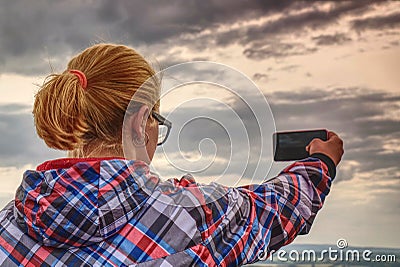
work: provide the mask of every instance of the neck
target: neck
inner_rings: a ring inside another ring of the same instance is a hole
[[[79,158],[94,158],[115,157],[120,157],[125,158],[121,144],[117,144],[107,145],[96,143],[90,143],[82,147],[77,148],[74,150],[68,152],[68,157]]]

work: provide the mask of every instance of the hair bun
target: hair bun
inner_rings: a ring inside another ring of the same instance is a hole
[[[87,130],[87,125],[84,118],[84,105],[85,107],[84,93],[78,80],[73,75],[57,74],[53,74],[47,77],[46,81],[35,97],[34,110],[33,112],[36,129],[38,134],[45,142],[49,147],[62,150],[71,150],[79,146],[82,141],[82,137]]]

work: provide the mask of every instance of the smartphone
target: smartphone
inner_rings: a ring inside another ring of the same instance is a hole
[[[273,152],[275,161],[287,161],[298,160],[306,158],[310,155],[306,150],[306,146],[315,138],[318,138],[324,141],[326,141],[328,137],[328,131],[325,129],[318,129],[316,130],[290,131],[282,132],[277,132],[273,134]]]

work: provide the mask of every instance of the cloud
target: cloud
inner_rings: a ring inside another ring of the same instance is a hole
[[[222,24],[227,24],[277,12],[283,12],[288,8],[295,5],[289,1],[282,1],[278,3],[259,1],[254,1],[250,3],[245,3],[238,1],[225,1],[210,1],[189,3],[185,1],[174,1],[167,3],[159,3],[153,4],[125,1],[119,5],[120,10],[124,10],[126,12],[121,12],[118,17],[123,18],[119,24],[122,31],[130,33],[131,41],[139,40],[148,43],[154,43],[178,36],[185,33],[199,33],[206,29],[216,27]],[[128,10],[133,13],[128,15],[125,10]]]
[[[27,113],[31,111],[31,107],[27,105],[15,103],[16,104],[4,104],[0,105],[0,114],[5,115]]]
[[[390,29],[397,28],[400,24],[400,13],[396,12],[398,13],[392,13],[387,15],[370,17],[359,19],[354,19],[351,23],[353,29],[359,32],[361,32],[367,30],[377,30]]]
[[[327,35],[325,34],[317,36],[312,38],[316,43],[318,45],[326,46],[327,45],[340,45],[351,41],[352,40],[349,36],[348,38],[344,33],[337,33],[333,35]]]
[[[338,181],[351,180],[356,178],[388,180],[397,178],[393,173],[400,173],[398,162],[400,155],[400,130],[399,126],[400,118],[400,95],[360,88],[337,88],[329,90],[308,88],[303,90],[293,92],[279,91],[266,95],[275,118],[276,127],[278,131],[289,130],[324,128],[332,130],[338,133],[344,141],[345,147],[345,154],[338,172]],[[257,181],[266,177],[262,175],[272,156],[272,138],[270,133],[265,134],[264,129],[260,129],[256,119],[249,108],[236,98],[229,104],[238,117],[232,117],[231,112],[220,108],[215,109],[211,107],[201,109],[188,107],[184,109],[177,109],[170,118],[174,124],[175,130],[180,129],[181,125],[185,125],[185,129],[180,132],[179,141],[177,135],[173,133],[167,143],[166,155],[179,153],[177,142],[184,153],[193,153],[198,156],[202,153],[205,156],[215,155],[219,163],[202,174],[197,172],[196,176],[209,176],[218,175],[229,165],[229,174],[234,177],[241,174],[240,169],[244,160],[249,156],[249,169],[245,173],[245,177],[252,178],[251,171],[257,169],[257,161],[260,156],[263,165],[259,166],[260,170],[254,173],[263,177],[254,177]],[[251,108],[267,110],[263,101],[253,101]],[[270,176],[276,175],[285,164],[274,163]],[[384,177],[372,177],[376,170],[393,170]],[[189,119],[198,116],[211,119],[205,119],[196,123],[184,124]],[[203,144],[199,147],[200,141],[205,138],[213,139],[215,146]],[[236,155],[229,161],[225,160],[230,157],[231,151],[241,151],[241,155]],[[242,129],[242,122],[249,137],[244,136],[238,129]],[[175,164],[180,165],[184,160],[175,155]],[[264,144],[263,150],[266,154],[260,155],[260,143],[262,139]],[[165,165],[164,170],[169,168]],[[218,124],[213,120],[217,119]],[[237,129],[233,131],[228,129]]]
[[[254,112],[240,99],[235,96],[236,103],[228,101],[221,105],[212,106],[204,100],[203,108],[193,107],[178,108],[174,111],[165,115],[174,123],[168,142],[159,149],[153,164],[160,174],[178,177],[186,172],[193,173],[200,182],[205,182],[204,178],[213,177],[228,185],[232,185],[241,177],[256,178],[259,182],[267,176],[271,160],[261,153],[262,141],[264,141],[264,151],[272,152],[270,137],[273,130],[266,136],[262,136],[260,125],[255,116]],[[264,165],[256,168],[261,156]],[[191,100],[188,104],[194,104],[197,100]],[[197,97],[208,97],[201,94]],[[226,179],[221,178],[221,173]],[[165,158],[169,160],[169,165]],[[213,96],[208,95],[211,99]]]
[[[400,140],[400,130],[399,126],[400,118],[398,111],[400,106],[400,96],[382,92],[377,92],[359,88],[338,88],[330,91],[310,89],[298,92],[278,92],[270,96],[271,109],[274,113],[278,130],[318,128],[327,128],[338,132],[344,140],[345,146],[345,159],[352,163],[359,172],[365,172],[397,166],[397,159],[400,158],[400,152],[396,149],[388,149],[387,140]],[[342,177],[338,179],[353,179],[357,173],[353,173],[351,177]],[[349,170],[347,165],[345,168],[348,176]]]
[[[312,8],[305,2],[281,1],[253,1],[244,3],[240,1],[201,1],[191,2],[176,0],[167,2],[120,1],[116,4],[110,0],[87,2],[38,1],[34,4],[27,0],[2,2],[0,10],[0,35],[4,37],[0,41],[0,72],[16,73],[31,75],[51,71],[50,63],[57,71],[65,68],[65,59],[96,42],[112,42],[128,44],[142,49],[144,54],[168,55],[172,47],[179,46],[200,50],[212,47],[221,47],[232,44],[238,44],[243,48],[244,54],[252,58],[281,57],[315,52],[316,48],[311,48],[304,44],[287,41],[269,43],[268,40],[284,36],[299,35],[310,30],[320,30],[330,25],[334,25],[344,16],[356,17],[373,10],[386,3],[377,3],[373,1],[357,1],[338,3],[315,3]],[[354,28],[365,29],[365,22],[354,21]],[[387,22],[392,25],[396,18],[366,24],[373,25]],[[283,50],[290,50],[286,54]],[[184,57],[182,61],[189,60]],[[174,60],[180,62],[179,58]]]
[[[0,194],[0,209],[2,209],[14,198],[14,194],[8,193],[6,194]]]
[[[12,104],[0,105],[0,145],[1,149],[0,154],[0,167],[11,166],[19,167],[28,164],[36,165],[48,159],[65,156],[65,153],[53,150],[47,148],[43,141],[37,137],[34,126],[32,113],[26,111],[32,108],[26,105]]]
[[[224,30],[211,30],[206,34],[193,34],[183,38],[188,46],[198,50],[202,50],[214,46],[219,47],[234,44],[238,44],[243,46],[244,54],[250,58],[255,59],[262,59],[270,57],[283,57],[295,55],[301,55],[315,52],[318,50],[308,46],[304,43],[289,41],[284,41],[288,37],[304,37],[311,30],[322,30],[328,27],[336,24],[345,16],[350,17],[359,16],[367,12],[375,9],[380,3],[351,1],[353,2],[331,3],[316,2],[312,8],[297,1],[298,5],[287,8],[287,12],[275,13],[273,18],[268,20],[268,16],[260,16],[261,22],[254,23],[237,27],[232,27],[226,26]],[[339,43],[344,44],[347,39],[340,36],[335,37]],[[294,51],[283,53],[284,49],[296,49],[301,51]],[[279,52],[274,52],[275,48]],[[324,43],[324,40],[319,41]]]
[[[117,5],[113,0],[83,2],[41,1],[33,3],[27,0],[2,2],[0,10],[0,35],[4,37],[0,41],[0,66],[3,72],[13,72],[31,75],[50,70],[48,63],[49,59],[54,64],[61,68],[58,64],[71,55],[96,42],[107,41],[122,43],[127,43],[134,46],[164,43],[168,39],[174,39],[179,42],[179,36],[186,33],[197,33],[207,28],[212,28],[222,24],[245,20],[251,17],[265,15],[275,12],[281,12],[293,5],[290,0],[277,3],[260,1],[254,1],[247,3],[236,1],[190,2],[178,0],[167,2],[119,1]]]
[[[304,55],[312,53],[317,51],[317,48],[313,47],[308,47],[301,43],[286,43],[278,41],[274,42],[268,42],[263,44],[255,43],[249,48],[245,49],[242,54],[251,59],[257,60],[271,58],[279,58],[291,56]]]
[[[284,66],[280,68],[279,69],[279,70],[289,72],[293,72],[297,70],[299,67],[300,69],[300,65],[295,64],[291,64],[291,65]]]
[[[256,73],[253,75],[253,79],[257,81],[264,80],[268,80],[269,76],[266,74],[259,73]]]
[[[311,8],[307,5],[306,5],[290,10],[294,13],[290,13],[283,15],[277,19],[272,21],[266,21],[263,25],[249,27],[249,28],[246,32],[246,37],[242,42],[253,42],[259,40],[264,40],[273,36],[285,34],[293,34],[299,36],[307,30],[320,30],[327,26],[336,23],[341,18],[346,15],[360,15],[374,8],[374,5],[371,5],[371,1],[357,2],[359,1],[350,1],[352,2],[332,3],[327,9],[323,3],[317,3]]]

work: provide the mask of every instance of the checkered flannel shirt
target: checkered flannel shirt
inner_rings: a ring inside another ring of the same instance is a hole
[[[261,251],[277,250],[282,246],[291,243],[296,236],[308,232],[317,212],[322,206],[334,176],[334,166],[332,161],[324,155],[317,155],[292,164],[282,171],[280,175],[266,183],[233,188],[214,183],[199,186],[190,174],[178,179],[161,181],[144,162],[121,159],[62,159],[45,162],[35,170],[29,170],[24,173],[23,180],[16,193],[15,200],[9,203],[0,213],[0,266],[239,266],[257,261]]]

